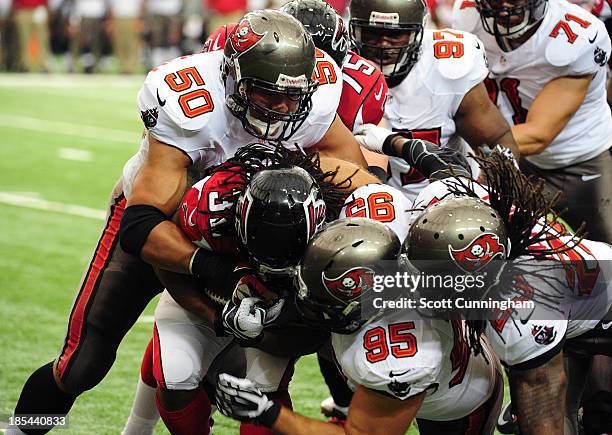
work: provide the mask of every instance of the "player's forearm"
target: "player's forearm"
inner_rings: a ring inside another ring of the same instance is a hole
[[[512,127],[512,135],[517,144],[521,156],[538,154],[544,151],[554,138],[547,135],[545,129],[529,123],[522,124],[519,124]]]
[[[283,407],[277,419],[274,423],[271,428],[275,434],[308,435],[315,434],[326,435],[345,435],[344,429],[340,426],[330,423],[305,417],[292,411],[287,408]]]
[[[172,271],[186,274],[190,273],[190,263],[196,249],[196,246],[188,239],[180,228],[171,221],[164,221],[152,229],[147,238],[146,242],[140,252],[140,257],[145,261],[157,267]]]
[[[199,287],[197,280],[193,277],[168,271],[158,268],[157,273],[161,281],[175,301],[183,308],[205,320],[214,329],[217,316],[217,309],[210,300],[204,295]]]
[[[566,379],[562,354],[558,354],[550,361],[542,366],[527,370],[510,370],[510,381],[512,385],[512,399],[516,406],[518,413],[518,421],[523,435],[563,433],[564,427],[564,420],[566,385]]]
[[[515,159],[519,160],[521,153],[520,149],[513,136],[513,133],[511,129],[508,129],[502,136],[497,139],[493,145],[498,144],[503,147],[509,149],[512,153]]]

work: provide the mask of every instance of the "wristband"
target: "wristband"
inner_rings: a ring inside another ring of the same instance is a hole
[[[258,423],[266,427],[271,428],[278,418],[282,407],[280,403],[273,402],[272,406],[268,409],[262,413],[258,419]]]

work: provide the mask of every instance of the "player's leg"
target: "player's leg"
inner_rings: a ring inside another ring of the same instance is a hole
[[[210,432],[209,422],[211,411],[211,403],[207,394],[199,385],[217,356],[232,343],[233,339],[229,337],[217,337],[214,331],[201,319],[179,306],[171,297],[168,292],[163,292],[155,312],[155,322],[153,352],[153,372],[158,385],[156,399],[158,411],[168,430],[173,434],[191,434],[200,433],[206,435]]]
[[[583,407],[583,415],[582,422],[585,435],[597,435],[605,433],[612,433],[612,357],[601,355],[597,355],[593,357],[593,361],[587,384],[584,391],[582,403]]]
[[[339,369],[334,359],[333,351],[331,348],[331,342],[328,342],[324,347],[317,352],[317,357],[321,373],[332,396],[321,402],[321,411],[325,416],[340,420],[345,421],[348,413],[348,409],[353,395],[352,391],[348,386],[346,379]]]
[[[124,252],[119,245],[118,228],[125,205],[125,199],[116,188],[104,230],[85,273],[71,311],[66,339],[62,350],[56,361],[47,364],[35,371],[25,383],[15,409],[15,415],[32,414],[67,414],[77,396],[83,392],[94,387],[102,380],[113,364],[118,346],[125,335],[138,318],[149,301],[162,288],[151,267],[136,257]],[[35,433],[46,433],[46,429]]]
[[[567,403],[573,405],[568,410],[568,416],[572,417],[573,428],[577,429],[576,415],[580,404],[583,409],[583,425],[584,433],[588,435],[612,432],[612,330],[610,323],[611,312],[591,330],[565,342],[564,350],[570,364],[566,363],[566,369],[568,376],[568,382]]]
[[[565,209],[562,218],[575,230],[584,222],[589,239],[612,243],[612,154],[609,149],[593,159],[565,168],[554,170],[541,170],[526,162],[521,164],[521,169],[525,172],[545,179],[547,191],[553,193],[557,191],[563,192],[555,208],[559,211]]]
[[[246,378],[250,380],[273,401],[292,409],[292,404],[288,389],[289,384],[293,376],[296,358],[274,356],[261,350],[253,348],[245,348],[246,368]],[[272,431],[268,428],[246,423],[242,423],[240,427],[240,435],[271,435]]]
[[[155,398],[157,383],[153,374],[153,339],[151,339],[148,344],[142,359],[140,374],[130,414],[121,435],[148,435],[153,433],[154,428],[160,417],[157,408]]]

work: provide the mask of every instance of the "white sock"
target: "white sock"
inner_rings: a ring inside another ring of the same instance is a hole
[[[122,435],[149,435],[153,433],[154,428],[160,417],[156,405],[155,397],[156,389],[145,384],[139,376],[139,378],[130,415],[122,432]]]

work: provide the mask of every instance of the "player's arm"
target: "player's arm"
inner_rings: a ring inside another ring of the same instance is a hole
[[[519,156],[519,148],[513,137],[511,129],[509,125],[503,117],[499,110],[489,98],[485,85],[481,82],[468,91],[463,98],[456,113],[454,118],[458,134],[466,140],[473,148],[481,146],[485,144],[492,146],[498,144],[511,150],[517,159]]]
[[[518,145],[521,155],[531,155],[543,152],[546,148],[564,128],[579,108],[587,95],[588,89],[594,75],[586,75],[582,76],[569,76],[556,78],[547,83],[537,96],[529,109],[525,123],[515,125],[512,129],[512,133]]]
[[[558,434],[564,432],[564,420],[566,385],[567,381],[564,369],[563,356],[561,352],[545,363],[537,367],[521,370],[511,367],[509,374],[512,400],[516,407],[520,427],[522,435],[539,434]]]
[[[315,146],[322,156],[334,157],[343,160],[352,162],[364,168],[369,167],[361,151],[360,146],[353,135],[343,123],[337,114],[331,125],[323,137]]]
[[[355,133],[360,145],[372,151],[390,156],[402,158],[427,178],[432,179],[438,179],[445,178],[451,175],[471,177],[469,162],[458,152],[449,148],[442,148],[430,142],[419,139],[406,139],[402,133],[394,133],[384,128],[370,124],[363,124]]]
[[[404,435],[414,419],[424,399],[425,392],[405,400],[399,400],[364,387],[359,387],[355,393],[351,402],[349,413],[344,429],[339,426],[326,422],[305,417],[292,411],[287,408],[283,407],[276,421],[271,427],[274,432],[279,434],[304,435],[315,433],[325,435],[345,434],[392,435]]]
[[[413,420],[425,397],[424,392],[405,400],[400,400],[363,387],[358,388],[351,402],[347,423],[344,428],[331,423],[309,418],[296,413],[271,401],[255,387],[251,381],[222,374],[219,379],[216,396],[217,404],[222,413],[238,420],[252,422],[269,427],[277,434],[308,435],[315,433],[323,435],[358,434],[379,435],[403,435]]]
[[[187,167],[191,165],[191,159],[180,150],[157,141],[153,136],[149,134],[149,152],[134,182],[131,194],[127,199],[127,207],[121,220],[121,246],[128,252],[141,258],[149,263],[162,268],[183,273],[189,273],[191,260],[197,248],[169,218],[178,206],[186,187],[187,177]]]

